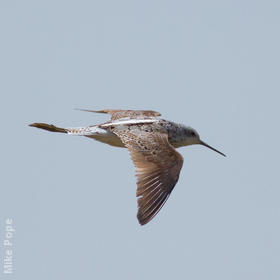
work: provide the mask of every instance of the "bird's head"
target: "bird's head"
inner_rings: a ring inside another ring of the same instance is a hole
[[[191,145],[196,144],[202,145],[224,156],[226,156],[226,155],[214,148],[209,145],[201,140],[199,135],[197,131],[194,129],[190,127],[186,127],[185,130],[185,132],[186,140],[185,140],[187,145]]]

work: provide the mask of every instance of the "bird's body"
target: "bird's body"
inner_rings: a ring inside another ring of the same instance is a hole
[[[178,180],[180,171],[183,163],[183,157],[174,149],[180,147],[195,144],[201,144],[210,148],[223,155],[225,155],[216,150],[200,140],[198,133],[193,129],[189,127],[159,118],[160,114],[154,111],[126,110],[107,110],[96,111],[84,110],[86,111],[111,114],[111,121],[102,124],[78,128],[60,128],[53,125],[42,123],[36,123],[29,125],[39,128],[55,132],[59,132],[89,137],[101,142],[114,146],[128,148],[136,168],[137,181],[138,211],[138,221],[143,225],[150,221],[158,212],[164,204]]]
[[[179,124],[161,119],[140,119],[138,120],[133,119],[129,120],[114,121],[95,126],[91,126],[82,128],[68,128],[67,133],[69,134],[85,136],[96,140],[113,146],[126,148],[124,144],[116,133],[119,129],[128,131],[138,131],[138,133],[142,133],[146,132],[151,133],[166,133],[168,136],[168,140],[173,147],[176,148],[183,146],[189,145],[190,137],[188,138],[189,128]]]

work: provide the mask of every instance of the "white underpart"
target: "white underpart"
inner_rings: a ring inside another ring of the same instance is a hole
[[[98,134],[106,134],[107,132],[106,130],[102,129],[97,126],[88,126],[90,127],[85,127],[71,128],[67,128],[67,133],[73,135],[84,136],[88,136]]]
[[[152,123],[160,121],[156,119],[130,119],[128,120],[122,120],[114,121],[110,123],[106,123],[99,126],[104,128],[117,125],[131,125],[135,124]]]
[[[96,140],[103,143],[118,147],[124,147],[123,143],[117,135],[105,129],[103,129],[97,126],[88,126],[90,127],[72,128],[67,128],[67,132],[71,135],[84,136],[95,139]]]

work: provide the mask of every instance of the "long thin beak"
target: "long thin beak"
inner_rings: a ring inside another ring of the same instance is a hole
[[[207,147],[212,150],[220,154],[221,154],[221,155],[226,157],[226,155],[214,148],[204,142],[200,140],[200,143],[198,144],[200,144]]]

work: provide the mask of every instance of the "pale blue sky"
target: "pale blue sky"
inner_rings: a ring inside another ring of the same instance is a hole
[[[2,106],[1,153],[0,244],[3,243],[5,218],[13,218],[16,231],[13,238],[14,275],[1,275],[1,279],[31,280],[68,279],[123,279],[260,280],[280,280],[280,241],[279,124],[280,6],[279,1],[111,1],[67,1],[63,0],[35,1],[0,1],[0,67]],[[76,107],[95,109],[111,108],[150,109],[161,112],[164,118],[192,126],[199,132],[203,140],[228,155],[227,159],[203,147],[195,146],[178,149],[185,159],[180,179],[167,203],[155,219],[144,227],[139,226],[136,217],[136,182],[133,166],[127,150],[110,147],[89,139],[45,132],[26,126],[36,121],[53,123],[62,126],[80,126],[100,123],[106,120],[106,116],[74,111]],[[3,245],[1,245],[0,268],[3,272]]]

